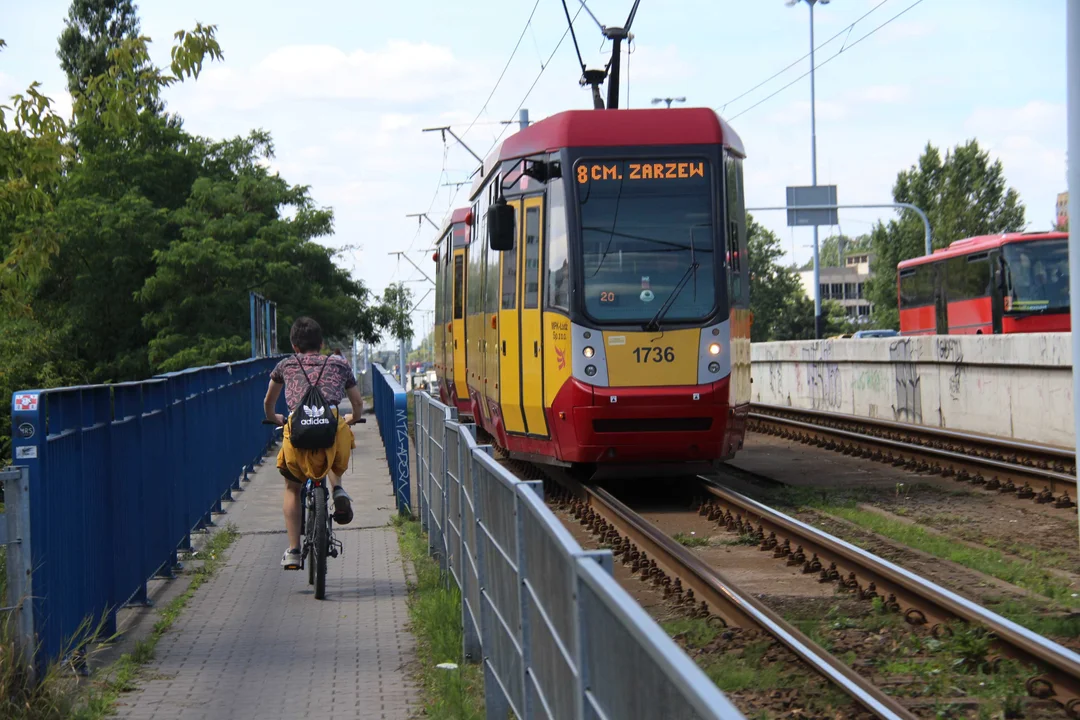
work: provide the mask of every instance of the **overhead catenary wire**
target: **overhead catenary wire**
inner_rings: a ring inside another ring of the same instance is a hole
[[[924,1],[925,0],[917,0],[903,10],[841,50],[815,66],[813,70],[819,69],[891,23]],[[732,121],[757,107],[807,77],[813,71],[806,71],[795,79],[728,119]]]
[[[797,65],[811,55],[807,53],[759,83],[735,97],[727,101],[721,105],[721,113],[730,104],[735,102],[765,85]],[[883,0],[847,26],[814,48],[815,52],[825,47],[846,32],[850,33],[857,24],[889,1],[887,0]],[[841,52],[845,49],[842,47]]]
[[[466,135],[484,112],[496,92],[520,46],[522,41],[530,27],[532,20],[541,0],[536,0],[531,12],[521,33],[495,84],[481,108],[467,129],[462,134],[462,138]]]

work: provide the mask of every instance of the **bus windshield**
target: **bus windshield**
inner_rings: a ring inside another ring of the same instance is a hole
[[[663,323],[703,319],[712,312],[716,301],[712,190],[710,164],[704,160],[638,161],[608,159],[579,161],[573,170],[579,204],[583,253],[585,311],[598,322],[649,323],[666,303],[671,305],[663,315]]]
[[[1011,313],[1050,312],[1067,311],[1070,305],[1067,239],[1052,240],[1036,240],[1003,245],[1002,252],[1008,271],[1008,291],[1005,298],[1005,311]]]

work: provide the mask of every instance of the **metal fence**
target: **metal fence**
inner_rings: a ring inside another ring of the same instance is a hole
[[[542,482],[518,480],[492,458],[490,446],[477,445],[474,426],[457,422],[457,412],[422,393],[417,393],[415,430],[419,509],[432,553],[462,592],[463,653],[468,660],[483,663],[487,718],[549,718],[582,720],[606,718],[633,719],[743,718],[737,709],[612,577],[613,559],[611,551],[584,551],[544,503]]]
[[[397,508],[400,513],[407,514],[411,512],[410,466],[408,424],[408,395],[390,372],[378,364],[374,364],[372,373],[373,401],[382,440],[385,448],[387,464],[390,472]]]
[[[22,558],[34,570],[9,583],[9,604],[21,604],[33,635],[19,637],[22,647],[36,647],[39,663],[77,649],[85,624],[104,620],[104,632],[114,632],[116,610],[127,603],[147,603],[147,581],[155,575],[170,576],[177,563],[177,551],[190,548],[190,532],[212,524],[212,513],[219,511],[273,443],[273,429],[260,423],[268,375],[278,358],[263,358],[167,374],[142,382],[15,392],[12,399],[13,459],[27,478],[20,517],[11,512],[12,496],[7,496],[6,535],[9,542],[18,533]]]

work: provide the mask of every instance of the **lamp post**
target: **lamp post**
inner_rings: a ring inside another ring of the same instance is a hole
[[[815,81],[814,32],[814,8],[816,4],[828,4],[829,0],[786,0],[786,6],[792,7],[802,2],[806,2],[810,10],[810,50],[811,124],[812,185],[817,186],[816,147]],[[821,304],[819,256],[819,234],[818,225],[813,225],[813,260],[815,311],[815,338],[820,339],[824,333],[824,327]]]
[[[661,103],[665,103],[669,110],[673,102],[686,102],[686,97],[667,97],[665,98],[653,98],[651,102],[653,105],[657,105]]]

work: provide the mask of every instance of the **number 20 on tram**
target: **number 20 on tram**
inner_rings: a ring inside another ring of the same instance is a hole
[[[508,138],[489,156],[471,191],[471,206],[455,211],[444,229],[437,252],[437,369],[441,398],[480,425],[493,442],[518,458],[617,474],[699,471],[741,449],[750,397],[749,298],[741,140],[723,120],[709,109],[565,111],[536,123]]]

